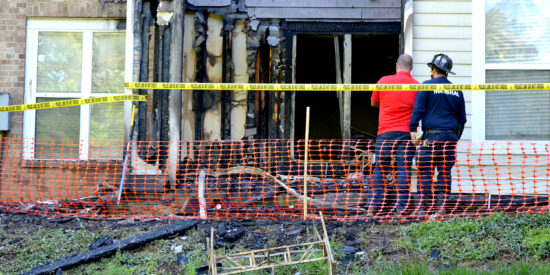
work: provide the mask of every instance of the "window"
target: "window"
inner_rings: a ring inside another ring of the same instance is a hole
[[[550,1],[540,0],[485,0],[485,63],[483,64],[486,83],[515,83],[550,82],[550,16]],[[546,91],[485,91],[485,111],[484,140],[514,140],[525,141],[550,140],[550,93]]]
[[[547,91],[486,91],[486,140],[550,140],[550,93]],[[512,83],[535,82],[550,82],[550,71],[536,70],[486,70],[486,83]]]
[[[31,20],[27,23],[27,54],[25,103],[36,103],[59,100],[105,96],[124,94],[125,33],[117,28],[119,21],[115,20]],[[24,133],[27,141],[24,158],[29,159],[85,159],[114,158],[118,153],[117,149],[108,150],[109,142],[124,140],[124,103],[109,103],[30,111],[25,112]]]

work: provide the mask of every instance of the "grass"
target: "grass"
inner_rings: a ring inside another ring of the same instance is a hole
[[[18,274],[48,263],[65,256],[88,251],[89,245],[105,235],[112,235],[118,240],[143,233],[137,230],[128,230],[128,228],[103,228],[99,230],[92,231],[81,225],[80,228],[70,229],[40,229],[34,232],[25,229],[8,234],[0,230],[0,239],[11,240],[22,237],[21,241],[8,245],[0,245],[0,274]],[[118,251],[115,255],[93,262],[81,265],[64,271],[64,273],[71,274],[149,274],[160,273],[164,274],[177,273],[182,268],[177,263],[177,255],[170,249],[174,245],[181,245],[183,253],[188,257],[187,274],[193,274],[190,270],[207,263],[206,248],[204,244],[204,232],[196,228],[187,232],[187,241],[177,238],[169,240],[165,239],[157,240],[131,251]]]
[[[528,247],[532,254],[534,254],[538,259],[546,258],[550,256],[550,227],[546,227],[544,228],[536,228],[528,232],[526,238],[524,239],[523,244]]]
[[[550,274],[550,221],[550,214],[527,214],[513,215],[497,214],[492,216],[477,219],[459,218],[446,221],[435,221],[402,225],[388,225],[360,224],[361,228],[355,228],[351,225],[343,225],[331,230],[331,245],[337,261],[339,274]],[[78,266],[63,272],[68,274],[195,274],[196,269],[207,264],[208,258],[205,241],[206,235],[204,229],[194,228],[185,233],[186,239],[176,236],[171,239],[157,240],[131,251],[118,251],[115,255],[90,263]],[[94,231],[78,225],[73,229],[43,229],[32,232],[25,229],[7,235],[0,232],[0,239],[7,240],[0,243],[0,274],[18,274],[66,255],[87,251],[89,245],[102,236],[109,235],[122,239],[142,232],[123,227],[102,228]],[[277,267],[274,274],[328,274],[327,262],[315,262],[293,266]],[[345,256],[339,250],[351,236],[359,241],[359,250],[366,252],[344,268],[341,263]],[[244,250],[245,245],[255,240],[247,233],[232,251],[218,251],[218,253],[232,254]],[[314,234],[306,227],[305,234],[296,236],[294,243],[309,241]],[[276,240],[268,240],[264,245],[268,247],[278,246]],[[247,272],[247,275],[272,274],[266,271]],[[170,248],[182,245],[182,252],[178,255]],[[8,240],[23,237],[20,242],[8,245]],[[178,265],[178,257],[185,258],[185,265]]]
[[[426,274],[441,275],[506,275],[513,274],[520,275],[543,274],[550,274],[550,263],[539,263],[518,261],[520,262],[511,263],[498,263],[499,267],[483,268],[476,268],[460,266],[434,268],[425,262],[406,262],[402,264],[391,262],[385,262],[385,268],[372,270],[362,270],[346,273],[354,275],[367,274],[407,275],[422,275]]]
[[[49,231],[39,230],[34,234],[29,237],[24,239],[20,242],[5,247],[0,254],[10,254],[15,255],[14,259],[7,265],[2,265],[0,272],[13,273],[20,273],[31,269],[37,266],[45,264],[54,260],[60,257],[75,253],[80,253],[86,251],[89,244],[94,242],[95,234],[82,230],[69,230],[57,229],[59,230]],[[24,235],[24,232],[19,233]]]
[[[496,214],[489,217],[476,219],[458,218],[447,221],[434,221],[414,224],[403,227],[402,236],[399,242],[402,248],[427,255],[434,249],[441,251],[441,257],[448,265],[468,261],[485,261],[508,255],[518,260],[528,257],[533,257],[537,259],[542,259],[550,256],[550,214],[523,214],[512,216],[501,214]]]
[[[177,238],[170,240],[163,239],[154,241],[144,246],[134,250],[119,252],[113,257],[105,258],[100,261],[87,264],[69,270],[69,274],[105,274],[181,274],[182,270],[186,274],[195,274],[195,269],[208,263],[208,258],[206,252],[206,246],[200,241],[204,240],[204,232],[194,229],[186,233],[187,239],[183,240]],[[178,266],[177,261],[178,255],[171,250],[171,246],[182,245],[182,253],[187,259],[187,263],[182,266]]]

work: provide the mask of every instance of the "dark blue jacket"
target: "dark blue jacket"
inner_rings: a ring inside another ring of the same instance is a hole
[[[447,130],[457,130],[459,134],[459,139],[466,122],[465,103],[462,91],[418,91],[412,114],[409,128],[411,132],[415,132],[420,120],[422,120],[422,127],[423,131],[436,129]],[[446,77],[440,77],[428,80],[423,82],[423,84],[452,84]]]

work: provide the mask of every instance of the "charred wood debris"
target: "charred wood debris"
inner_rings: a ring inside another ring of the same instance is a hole
[[[370,175],[372,160],[365,162],[358,161],[357,156],[373,153],[373,143],[352,142],[349,146],[331,148],[334,155],[328,159],[320,157],[309,166],[308,193],[302,194],[304,182],[302,157],[297,148],[295,155],[291,156],[289,150],[291,143],[273,144],[275,138],[289,138],[290,104],[287,92],[265,94],[251,91],[247,99],[246,134],[244,139],[256,138],[260,139],[269,138],[265,146],[252,140],[212,142],[207,148],[194,145],[195,155],[186,157],[179,164],[176,175],[176,181],[131,174],[126,177],[123,199],[119,205],[114,195],[115,185],[97,184],[97,196],[75,199],[21,202],[0,205],[0,210],[55,216],[116,217],[140,216],[132,202],[138,202],[146,207],[162,206],[147,212],[142,216],[197,216],[199,205],[197,196],[200,170],[205,172],[206,210],[209,215],[223,213],[250,215],[276,213],[300,214],[300,196],[308,196],[313,211],[322,210],[329,216],[347,215],[347,209],[359,214],[368,208],[366,198],[371,186]],[[247,34],[246,53],[250,82],[256,83],[277,82],[289,82],[289,46],[288,31],[281,20],[249,18],[245,1],[232,0],[223,2],[229,5],[217,7],[199,6],[204,1],[185,1],[185,11],[194,13],[195,35],[192,46],[197,55],[195,82],[207,81],[206,18],[209,13],[215,13],[223,18],[223,33],[231,32],[236,20],[246,20]],[[166,160],[167,142],[167,97],[160,98],[164,93],[155,93],[150,111],[146,108],[145,103],[140,103],[138,126],[138,140],[143,141],[148,138],[161,141],[156,148],[139,147],[139,157],[148,163],[157,163],[160,169],[165,168]],[[453,194],[450,199],[466,205],[466,209],[479,213],[479,208],[485,206],[487,211],[548,203],[548,198],[523,195]],[[137,36],[141,38],[140,51],[141,60],[138,80],[149,81],[149,49],[150,27],[154,26],[158,1],[137,0],[136,8]],[[203,113],[222,100],[222,139],[230,138],[227,111],[231,105],[227,93],[219,97],[213,97],[211,93],[195,92],[193,98],[195,117],[195,140],[203,139]],[[168,81],[169,48],[170,32],[164,28],[154,31],[154,48],[153,81]],[[223,53],[223,82],[230,78],[230,65],[226,40]],[[340,194],[362,194],[356,202],[344,205],[336,203]],[[315,199],[326,194],[337,194],[331,202]],[[282,204],[277,202],[278,195],[289,194],[293,199],[286,199]],[[226,152],[241,152],[229,156]],[[146,90],[140,90],[139,94],[147,94]]]
[[[98,195],[76,199],[35,201],[0,205],[0,209],[8,209],[14,212],[28,213],[51,216],[77,216],[95,218],[139,217],[141,212],[135,208],[136,204],[152,207],[163,204],[163,208],[154,209],[140,216],[160,216],[172,217],[197,216],[199,207],[198,188],[200,180],[199,175],[201,170],[205,173],[204,184],[207,212],[214,214],[222,212],[229,214],[259,214],[280,213],[283,209],[290,214],[301,214],[301,202],[303,198],[303,162],[288,155],[285,142],[281,147],[263,148],[264,144],[245,140],[236,145],[234,141],[217,141],[207,148],[201,148],[195,158],[187,158],[180,162],[175,184],[166,177],[127,174],[121,202],[117,203],[115,192],[119,187],[112,184],[98,183],[96,190]],[[358,167],[341,160],[333,162],[321,162],[308,165],[308,196],[312,209],[325,211],[341,209],[344,213],[347,207],[358,212],[366,210],[358,205],[340,205],[315,198],[326,194],[366,194],[369,188],[369,176],[361,173],[352,173]],[[228,155],[223,152],[241,152]],[[371,169],[366,167],[365,174]]]
[[[211,217],[272,217],[284,215],[297,218],[302,214],[303,188],[304,184],[303,169],[303,162],[298,159],[300,155],[298,149],[294,159],[281,147],[288,147],[287,143],[280,144],[281,148],[273,140],[268,149],[266,144],[246,140],[237,142],[233,141],[223,141],[211,142],[208,148],[200,148],[194,158],[187,158],[180,162],[175,184],[166,177],[139,175],[127,175],[122,200],[118,204],[115,195],[118,186],[101,184],[97,185],[97,196],[74,199],[5,203],[0,203],[0,211],[26,213],[55,217],[70,216],[93,218],[138,218],[160,217],[171,218],[198,217],[200,208],[199,187],[202,183],[204,187],[205,212]],[[372,162],[357,162],[358,152],[341,154],[332,154],[330,161],[319,161],[308,164],[308,208],[312,211],[323,211],[329,219],[352,215],[360,215],[368,209],[367,197],[371,189],[370,171],[372,171]],[[464,213],[488,213],[501,210],[510,211],[527,207],[534,207],[548,205],[548,197],[530,195],[466,194],[453,193],[446,200],[457,204],[456,211]],[[358,143],[346,146],[332,146],[331,150],[344,152],[343,147],[361,147],[363,153],[372,149]],[[395,195],[392,182],[393,178],[389,175],[386,179],[387,186],[386,196]],[[413,192],[412,201],[420,201],[420,196]],[[232,154],[223,154],[231,150]]]
[[[163,228],[147,232],[143,234],[117,241],[114,241],[112,237],[108,236],[104,236],[89,246],[89,251],[83,253],[67,255],[58,259],[51,263],[31,269],[31,270],[22,274],[27,275],[35,275],[50,274],[54,272],[61,275],[62,271],[78,265],[90,262],[95,261],[101,258],[113,255],[118,251],[123,251],[132,249],[158,239],[165,238],[179,234],[197,225],[200,221],[186,220],[173,225],[168,226]]]

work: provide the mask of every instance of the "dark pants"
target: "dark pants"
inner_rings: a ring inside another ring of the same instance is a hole
[[[383,207],[388,207],[391,203],[388,199],[387,193],[391,183],[385,181],[388,174],[393,174],[397,196],[397,201],[396,210],[400,211],[407,207],[410,197],[410,190],[411,168],[412,162],[415,152],[415,148],[410,141],[410,134],[407,132],[389,132],[379,135],[377,138],[375,151],[376,153],[376,164],[371,178],[372,186],[372,191],[369,197],[369,204],[372,210],[377,210]]]
[[[417,164],[419,173],[419,192],[422,196],[421,201],[425,204],[432,204],[434,194],[436,199],[445,199],[451,192],[452,177],[451,172],[456,160],[456,146],[458,138],[456,133],[429,133],[428,130],[426,136],[427,142],[427,146],[423,145],[419,146],[418,160]],[[438,172],[437,181],[433,183],[433,176],[436,169]]]

